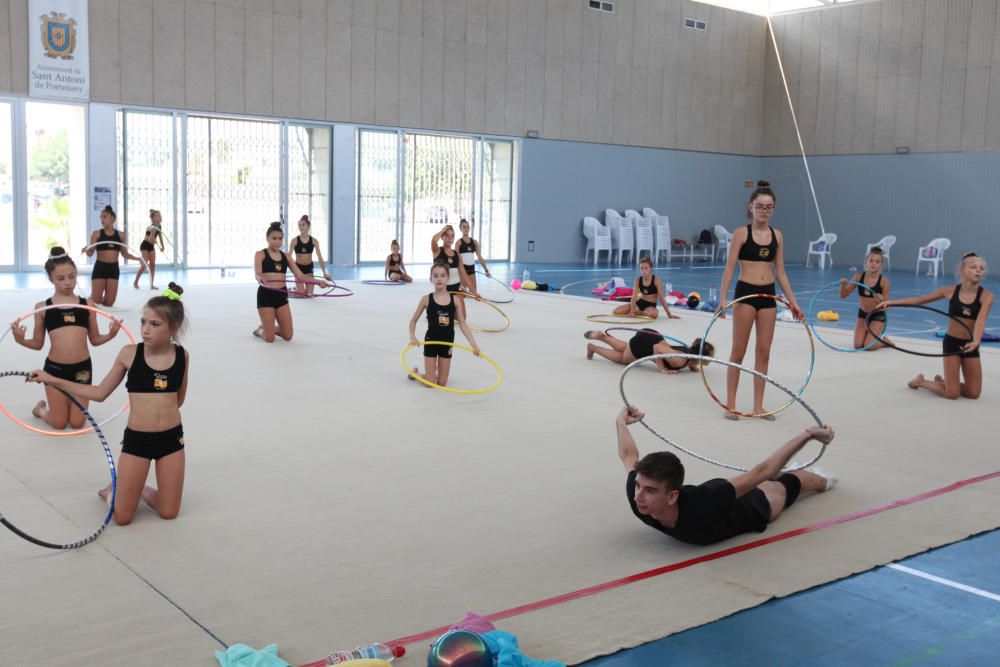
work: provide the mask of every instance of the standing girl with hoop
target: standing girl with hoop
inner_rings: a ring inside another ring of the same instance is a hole
[[[779,283],[796,316],[801,317],[800,310],[787,277],[783,261],[783,235],[769,224],[775,207],[776,197],[768,181],[760,180],[750,198],[747,213],[752,222],[734,231],[722,282],[721,296],[718,311],[725,318],[726,296],[738,261],[740,272],[735,289],[734,299],[755,294],[776,295],[775,282]],[[756,330],[754,370],[767,374],[770,351],[775,329],[777,301],[763,296],[745,300],[733,306],[733,343],[729,360],[741,364],[748,347],[751,330]],[[734,409],[740,373],[737,368],[727,368],[727,408]],[[754,414],[765,413],[763,402],[765,381],[754,377]],[[724,416],[729,419],[737,420],[739,416],[727,410]],[[775,419],[773,415],[761,416],[770,422]]]
[[[441,231],[434,235],[431,240],[431,250],[434,263],[440,263],[448,268],[447,292],[456,292],[460,291],[461,286],[469,283],[464,267],[461,263],[459,253],[453,249],[455,233],[453,227],[449,224],[443,227]]]
[[[158,243],[160,251],[165,251],[162,229],[162,216],[158,210],[149,209],[150,223],[145,232],[144,238],[139,247],[140,253],[149,269],[150,277],[150,289],[157,289],[154,283],[156,256],[155,244]],[[146,267],[140,264],[132,286],[138,290],[139,280]]]
[[[92,365],[88,345],[100,346],[117,336],[121,322],[113,319],[108,334],[100,334],[96,317],[91,317],[91,311],[73,306],[93,306],[92,302],[73,293],[77,282],[77,267],[62,247],[53,247],[44,266],[49,279],[55,289],[53,295],[45,301],[35,305],[36,309],[56,305],[66,305],[66,308],[51,309],[35,313],[32,338],[26,338],[26,327],[15,322],[10,326],[16,343],[33,350],[42,350],[47,331],[51,341],[49,353],[42,368],[52,376],[63,379],[72,384],[90,385],[92,381]],[[45,387],[46,400],[39,401],[31,412],[34,416],[42,419],[55,429],[63,429],[68,425],[75,429],[83,428],[86,419],[77,407],[71,405],[67,397],[53,387]],[[85,407],[88,401],[81,400]]]
[[[118,260],[119,254],[126,258],[141,261],[140,257],[133,256],[125,246],[123,234],[115,228],[116,214],[111,205],[106,205],[100,214],[102,229],[93,231],[90,238],[90,244],[80,251],[90,257],[97,253],[91,276],[91,301],[98,305],[113,306],[117,298],[120,274]]]
[[[416,324],[422,313],[426,313],[427,325],[424,341],[454,342],[456,321],[477,357],[480,353],[480,349],[466,323],[464,301],[460,296],[457,300],[447,284],[450,272],[447,264],[439,262],[432,265],[430,278],[435,291],[422,297],[409,323],[410,345],[419,345],[415,333]],[[450,346],[424,344],[423,349],[425,368],[423,378],[429,382],[443,387],[447,385],[451,362],[452,350]],[[413,370],[414,375],[419,374],[419,370],[416,366]],[[415,379],[408,375],[408,379]]]
[[[470,293],[478,296],[475,264],[477,259],[487,277],[492,277],[490,272],[481,254],[479,243],[470,236],[471,226],[468,220],[462,218],[459,225],[462,236],[456,243],[454,248],[459,254],[465,275],[465,285]]]
[[[290,261],[288,255],[282,250],[283,242],[282,222],[273,222],[269,227],[266,235],[268,246],[256,252],[254,260],[255,276],[259,284],[257,292],[257,308],[261,323],[252,333],[270,344],[278,336],[289,342],[294,334],[291,312],[289,307],[286,274],[290,269],[299,283],[305,283],[307,279],[296,263]],[[328,286],[324,281],[318,281],[319,286]]]
[[[408,275],[402,257],[398,241],[394,239],[391,244],[391,251],[386,260],[384,276],[387,281],[400,281],[408,283],[412,282],[412,277]]]
[[[669,319],[680,319],[680,316],[672,314],[666,299],[666,291],[661,279],[653,274],[653,266],[651,258],[647,256],[640,259],[640,269],[641,275],[636,279],[630,303],[618,307],[612,312],[616,315],[644,316],[654,319],[658,317],[657,301],[662,304]]]
[[[310,279],[314,274],[314,264],[312,256],[315,251],[324,279],[330,280],[319,245],[310,234],[311,228],[311,222],[308,215],[303,215],[298,222],[299,234],[292,239],[289,245],[288,255],[294,254],[295,263],[303,275]],[[314,282],[304,283],[296,282],[296,291],[303,292],[308,296],[312,297],[315,286]]]
[[[890,286],[889,279],[881,274],[884,258],[882,249],[876,246],[870,250],[866,259],[866,271],[852,275],[850,281],[862,284],[866,287],[857,286],[859,305],[854,334],[853,345],[855,349],[875,350],[892,343],[886,338],[882,337],[883,342],[873,338],[866,330],[866,319],[871,311],[881,303],[889,298]],[[873,314],[871,326],[876,335],[881,336],[886,326],[886,314],[880,311]],[[855,287],[842,277],[840,281],[840,298],[846,298]]]
[[[175,342],[184,323],[185,314],[181,299],[182,289],[173,283],[161,295],[151,298],[145,305],[141,320],[142,343],[126,345],[119,353],[111,369],[98,386],[82,386],[37,370],[31,380],[63,389],[82,399],[103,401],[125,380],[129,394],[130,410],[117,466],[118,485],[113,516],[118,525],[131,523],[141,498],[164,519],[173,519],[178,515],[181,503],[185,468],[184,437],[180,409],[184,402],[188,383],[189,355],[183,347]],[[150,466],[155,460],[156,488],[145,485]],[[110,484],[98,493],[107,502],[112,488]]]
[[[964,255],[956,271],[959,283],[953,286],[946,286],[926,295],[891,301],[883,301],[877,308],[883,310],[894,305],[922,305],[941,299],[948,299],[948,314],[951,319],[942,343],[944,376],[936,375],[933,380],[926,380],[923,374],[916,375],[907,385],[912,389],[928,389],[939,396],[953,400],[961,396],[972,399],[978,399],[982,389],[982,369],[979,349],[989,313],[994,301],[994,295],[980,284],[988,271],[985,260],[972,251]],[[973,337],[968,339],[968,330],[972,331]],[[956,320],[964,323],[968,328],[961,326]]]

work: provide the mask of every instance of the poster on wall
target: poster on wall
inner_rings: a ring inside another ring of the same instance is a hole
[[[29,0],[28,40],[29,44],[29,92],[31,96],[51,98],[89,99],[89,52],[87,0]]]

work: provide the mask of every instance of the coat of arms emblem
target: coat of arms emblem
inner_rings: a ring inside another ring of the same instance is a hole
[[[76,19],[67,18],[65,14],[58,12],[53,12],[49,15],[40,17],[41,27],[41,38],[46,57],[71,60],[76,46]]]

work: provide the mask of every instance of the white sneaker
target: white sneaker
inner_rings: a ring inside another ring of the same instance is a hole
[[[817,466],[812,468],[811,472],[825,479],[826,481],[826,491],[828,491],[835,487],[839,479],[835,473]]]

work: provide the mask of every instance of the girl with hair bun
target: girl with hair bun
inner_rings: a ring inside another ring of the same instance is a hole
[[[866,258],[866,270],[853,275],[849,281],[862,284],[866,287],[857,286],[859,305],[855,327],[853,343],[854,349],[866,348],[870,351],[891,344],[887,337],[882,337],[884,342],[874,339],[866,328],[866,320],[872,310],[881,302],[889,298],[890,288],[889,278],[881,274],[884,260],[883,249],[877,246],[871,249]],[[884,312],[877,312],[872,318],[872,330],[880,337],[886,326],[886,317]],[[848,283],[848,279],[842,278],[840,282],[840,298],[846,298],[853,290],[854,286]]]
[[[125,246],[123,234],[115,228],[116,214],[111,205],[106,205],[100,214],[102,229],[93,231],[90,238],[90,244],[80,251],[90,257],[97,253],[91,276],[91,301],[99,305],[113,306],[117,298],[120,274],[118,260],[120,255],[140,262],[140,257],[133,256]]]
[[[185,325],[185,310],[181,300],[184,289],[171,282],[168,288],[145,304],[141,320],[142,343],[125,345],[119,353],[112,368],[98,386],[80,386],[41,370],[35,371],[31,380],[63,389],[83,399],[103,402],[125,380],[129,395],[130,409],[117,465],[118,487],[113,517],[118,525],[125,525],[132,521],[141,498],[164,519],[174,519],[180,511],[185,467],[184,436],[180,410],[185,401],[190,363],[188,351],[175,342]],[[155,460],[156,488],[145,485],[150,466]],[[110,502],[110,484],[99,491],[100,498]]]
[[[107,334],[100,334],[97,318],[91,311],[77,306],[93,306],[92,302],[73,293],[77,282],[77,267],[62,247],[53,247],[44,267],[55,290],[51,297],[35,305],[36,310],[49,306],[67,306],[63,308],[53,308],[35,313],[32,337],[28,339],[26,327],[16,321],[10,326],[16,343],[33,350],[42,350],[47,332],[50,339],[50,349],[44,364],[44,370],[53,376],[66,380],[70,385],[77,384],[89,385],[92,381],[92,364],[88,344],[99,346],[113,339],[120,329],[121,320],[113,320]],[[46,400],[39,401],[31,412],[34,416],[42,419],[54,429],[60,430],[70,426],[75,429],[83,427],[86,420],[78,408],[71,405],[67,397],[54,388],[45,387]]]
[[[149,269],[150,277],[150,289],[157,289],[154,283],[156,256],[155,243],[159,245],[160,251],[165,251],[162,229],[162,214],[157,210],[149,209],[150,224],[146,228],[144,238],[139,247],[140,253]],[[145,270],[144,266],[140,264],[132,286],[138,290],[140,278]]]
[[[738,262],[740,273],[735,289],[734,299],[755,294],[776,294],[775,282],[779,283],[797,318],[801,318],[801,312],[786,274],[783,259],[783,235],[769,224],[776,204],[776,196],[768,181],[760,180],[750,198],[746,214],[751,223],[734,231],[722,282],[718,312],[725,318],[726,300],[729,286]],[[748,299],[733,306],[733,341],[729,360],[741,364],[747,350],[751,330],[756,330],[754,369],[762,373],[767,374],[771,346],[776,324],[777,300],[763,296]],[[737,368],[727,368],[727,407],[734,408],[740,373]],[[765,381],[755,376],[753,413],[758,414],[766,412],[763,403]],[[735,421],[739,416],[727,410],[724,416]],[[761,415],[765,420],[774,421],[774,415]]]
[[[293,326],[286,285],[286,274],[290,269],[297,281],[304,284],[307,279],[298,265],[290,260],[288,255],[282,250],[283,242],[282,222],[273,222],[269,227],[266,235],[268,246],[256,252],[254,262],[255,276],[259,284],[257,295],[257,308],[261,323],[252,333],[270,344],[278,336],[289,342],[293,336]],[[323,279],[317,283],[324,287],[328,285]]]
[[[309,278],[313,278],[315,269],[312,257],[314,251],[321,267],[323,278],[327,280],[331,279],[326,269],[326,264],[319,245],[311,235],[311,222],[308,215],[303,215],[298,222],[299,234],[292,238],[288,247],[288,255],[294,255],[295,263],[303,275]],[[308,296],[312,296],[315,286],[314,282],[305,283],[296,282],[296,291],[303,292]]]
[[[922,305],[941,299],[948,299],[948,313],[951,318],[942,343],[944,375],[937,375],[931,380],[927,380],[922,373],[917,375],[907,384],[912,389],[926,389],[941,397],[954,400],[960,396],[978,400],[982,390],[982,368],[979,349],[994,299],[993,293],[983,287],[982,282],[987,272],[986,261],[975,252],[968,252],[962,258],[956,270],[959,283],[953,286],[945,286],[928,294],[909,298],[882,302],[876,307],[877,311],[896,305]],[[971,329],[972,338],[967,337]],[[957,320],[967,325],[962,326]]]
[[[386,280],[391,281],[401,281],[407,283],[412,282],[412,277],[407,273],[403,259],[400,250],[399,241],[395,239],[391,242],[390,253],[386,259],[384,274]]]

